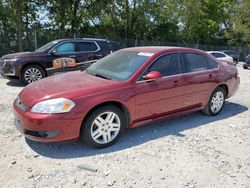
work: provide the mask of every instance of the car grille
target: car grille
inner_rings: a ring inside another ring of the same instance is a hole
[[[3,69],[4,65],[5,67],[5,63],[4,59],[0,59],[0,69]]]
[[[15,103],[17,107],[24,111],[27,109],[26,105],[23,103],[19,97],[18,96]]]

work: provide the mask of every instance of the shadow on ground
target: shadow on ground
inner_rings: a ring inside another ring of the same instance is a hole
[[[8,87],[9,86],[16,87],[23,87],[26,85],[24,84],[19,80],[11,80],[7,82]]]
[[[110,147],[103,149],[94,149],[87,146],[83,143],[79,141],[72,143],[52,143],[46,144],[42,143],[34,142],[30,140],[26,139],[27,143],[33,151],[43,156],[53,158],[61,158],[59,159],[70,158],[83,157],[108,153],[123,150],[132,147],[140,145],[150,141],[171,135],[179,136],[183,137],[185,136],[182,131],[198,127],[213,122],[229,118],[244,112],[248,110],[248,108],[242,105],[229,102],[226,102],[223,111],[217,116],[206,116],[198,112],[176,118],[161,121],[157,123],[153,123],[149,125],[137,128],[132,129],[128,129],[123,135],[121,139],[117,143]]]

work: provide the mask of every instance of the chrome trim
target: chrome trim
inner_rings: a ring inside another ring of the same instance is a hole
[[[181,74],[178,74],[166,76],[159,78],[159,79],[172,78],[170,77],[180,76],[184,75],[184,73],[179,73]],[[150,80],[145,80],[137,81],[136,84],[139,83],[137,84],[148,82],[153,82],[155,80],[159,80],[157,79],[148,79]]]
[[[0,59],[0,69],[3,69],[5,65],[6,61],[4,59]]]
[[[14,70],[14,73],[7,73],[4,75],[9,76],[15,76],[16,75]]]
[[[66,43],[76,43],[74,44],[81,42],[92,42],[96,44],[97,48],[97,50],[95,51],[82,51],[68,52],[60,52],[55,54],[68,54],[77,53],[75,54],[79,53],[83,53],[96,52],[100,51],[100,47],[97,43],[96,41],[64,41],[60,43],[57,43],[56,45],[50,49],[48,53],[50,53],[59,45]]]
[[[216,71],[220,69],[220,64],[216,61],[214,61],[218,64],[217,68],[213,69],[210,69],[198,71],[193,72],[181,73],[173,75],[167,76],[162,77],[162,78],[171,77],[179,75],[185,75],[199,73],[207,72]],[[158,57],[152,62],[150,64],[142,73],[139,77],[136,82],[136,84],[139,83],[143,83],[148,81],[144,80],[146,81],[142,80],[140,82],[140,79],[142,76],[151,65],[156,61],[163,56],[171,54],[176,54],[174,53],[178,54],[185,53],[190,53],[188,52],[190,51],[186,51],[184,52],[171,52],[167,54],[162,55]],[[178,57],[179,62],[181,62],[180,59],[181,61],[179,54]],[[196,52],[189,52],[191,53],[195,53]],[[212,60],[213,60],[212,58],[208,57],[209,58]],[[201,53],[196,53],[198,54],[199,54]]]

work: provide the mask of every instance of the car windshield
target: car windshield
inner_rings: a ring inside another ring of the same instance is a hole
[[[44,51],[48,50],[56,44],[59,42],[55,41],[51,41],[53,42],[48,43],[45,45],[37,49],[35,52],[44,52]]]
[[[117,80],[126,80],[130,78],[146,60],[148,60],[152,54],[132,51],[118,51],[116,52],[111,54],[99,60],[95,63],[90,66],[86,71],[89,74],[104,78],[104,79]]]

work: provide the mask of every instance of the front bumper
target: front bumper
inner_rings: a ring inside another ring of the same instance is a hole
[[[1,59],[0,62],[0,73],[2,77],[9,79],[16,77],[19,77],[16,74],[16,67],[11,64],[13,63],[9,62],[5,62],[7,61]]]
[[[79,139],[80,134],[80,130],[82,122],[82,118],[80,115],[76,115],[68,113],[60,114],[41,114],[31,113],[28,108],[24,110],[17,106],[15,101],[13,105],[13,109],[15,118],[14,121],[15,125],[19,131],[26,137],[32,140],[40,142],[61,142],[66,141],[75,140]]]

